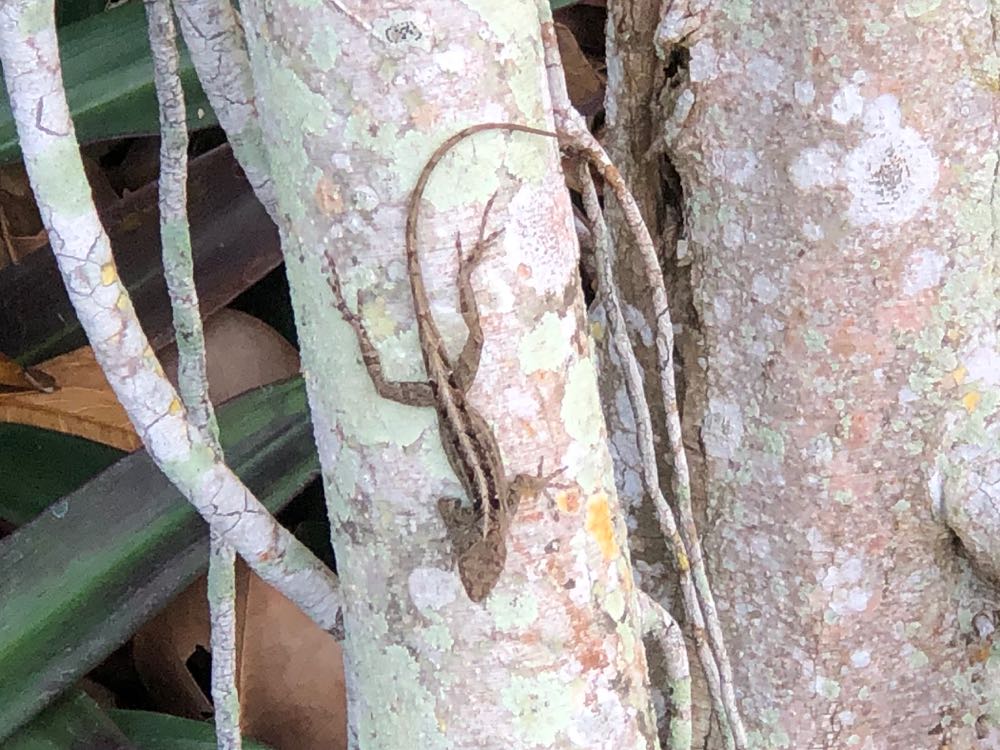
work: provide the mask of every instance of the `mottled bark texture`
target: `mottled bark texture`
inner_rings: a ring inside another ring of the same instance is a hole
[[[496,195],[486,231],[504,230],[473,277],[486,343],[470,399],[496,433],[510,475],[563,468],[548,491],[522,501],[511,527],[505,570],[493,592],[479,605],[469,601],[454,568],[437,497],[462,493],[441,448],[435,413],[379,399],[361,362],[355,334],[334,305],[326,263],[335,263],[350,305],[358,308],[391,380],[423,379],[403,243],[406,199],[428,157],[447,137],[470,124],[510,121],[553,129],[535,2],[424,2],[348,3],[245,2],[242,6],[265,143],[268,150],[319,452],[324,471],[335,551],[344,591],[351,747],[653,748],[656,742],[641,636],[642,626],[599,407],[576,264],[577,249],[555,142],[535,135],[482,133],[461,144],[437,166],[421,208],[419,248],[436,321],[456,357],[467,333],[456,300],[456,238],[470,248],[487,201]]]
[[[688,438],[705,446],[701,501],[708,525],[703,538],[734,664],[741,706],[753,748],[1000,748],[1000,662],[993,642],[999,598],[996,586],[1000,456],[1000,366],[998,272],[998,7],[977,0],[872,4],[769,1],[755,4],[676,3],[667,8],[657,34],[662,63],[675,65],[659,133],[681,179],[691,256],[691,291],[700,330],[698,357],[685,362]]]

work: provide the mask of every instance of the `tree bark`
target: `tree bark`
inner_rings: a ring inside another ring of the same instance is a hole
[[[509,475],[563,469],[548,490],[522,504],[513,521],[505,570],[496,588],[482,604],[470,603],[454,570],[436,500],[462,494],[442,451],[434,412],[377,398],[360,358],[356,336],[335,305],[326,264],[333,260],[351,308],[356,306],[392,380],[423,380],[403,243],[405,206],[418,174],[439,143],[466,126],[486,122],[516,122],[552,129],[535,2],[424,2],[376,3],[350,11],[341,2],[308,8],[294,2],[244,3],[248,45],[278,206],[278,214],[343,590],[351,747],[369,748],[452,747],[539,747],[648,748],[656,747],[638,605],[599,407],[576,264],[578,253],[554,140],[522,134],[479,133],[440,162],[421,208],[419,250],[436,320],[456,357],[466,336],[456,297],[456,235],[470,249],[488,200],[496,195],[487,230],[504,229],[473,278],[485,336],[483,363],[469,397],[497,434]]]
[[[995,646],[997,548],[1000,405],[998,186],[997,7],[983,2],[911,2],[893,6],[773,1],[749,6],[675,3],[664,14],[657,36],[664,59],[681,43],[687,62],[677,70],[661,135],[682,182],[692,257],[691,291],[700,324],[700,356],[686,363],[689,438],[704,445],[702,504],[709,523],[705,542],[753,748],[1000,748],[1000,693]]]

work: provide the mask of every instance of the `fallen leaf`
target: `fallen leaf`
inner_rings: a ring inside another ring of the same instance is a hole
[[[124,410],[115,397],[89,347],[85,347],[51,359],[38,368],[60,385],[59,389],[53,392],[24,391],[0,394],[0,421],[33,426],[82,437],[126,451],[136,450],[141,444]]]
[[[328,633],[317,626],[292,603],[252,573],[241,559],[237,561],[237,671],[243,733],[281,750],[340,750],[346,747],[346,693],[341,645]],[[132,651],[137,670],[159,710],[190,718],[204,718],[212,714],[212,706],[207,694],[207,661],[199,662],[199,655],[211,653],[206,578],[201,577],[135,635]]]

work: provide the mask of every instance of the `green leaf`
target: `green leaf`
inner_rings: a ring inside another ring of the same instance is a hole
[[[56,20],[59,27],[74,23],[104,11],[106,6],[106,0],[56,0]]]
[[[32,522],[0,543],[0,741],[127,639],[142,624],[203,570],[207,562],[207,531],[204,523],[142,451],[124,458],[78,490],[60,500]],[[296,378],[240,396],[219,409],[219,420],[228,462],[268,508],[275,510],[297,494],[319,471],[302,379]]]
[[[129,135],[159,133],[159,126],[144,8],[142,2],[132,2],[61,28],[59,34],[63,79],[78,138],[82,143]],[[215,116],[200,86],[186,50],[182,48],[181,78],[184,86],[189,128],[196,129],[216,124]],[[0,88],[0,164],[12,161],[20,157],[15,127],[5,88]]]
[[[109,715],[134,744],[141,750],[215,750],[216,742],[213,724],[159,713],[141,711],[109,710]],[[243,739],[243,750],[270,750],[269,746],[259,742]]]
[[[0,476],[3,480],[0,495],[0,517],[18,526],[27,523],[57,499],[76,489],[87,480],[125,455],[122,451],[82,438],[24,425],[4,423],[0,425]]]
[[[142,746],[132,743],[116,724],[91,698],[81,691],[75,690],[62,697],[40,713],[13,736],[3,743],[3,750],[80,750],[84,748],[91,750],[138,750]]]

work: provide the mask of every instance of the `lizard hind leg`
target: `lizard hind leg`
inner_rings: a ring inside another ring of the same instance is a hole
[[[507,514],[512,515],[516,510],[522,498],[534,495],[544,494],[551,501],[555,502],[549,491],[550,487],[555,486],[552,480],[565,471],[565,465],[547,474],[543,474],[544,456],[539,461],[536,474],[532,475],[523,473],[516,475],[510,483]]]

